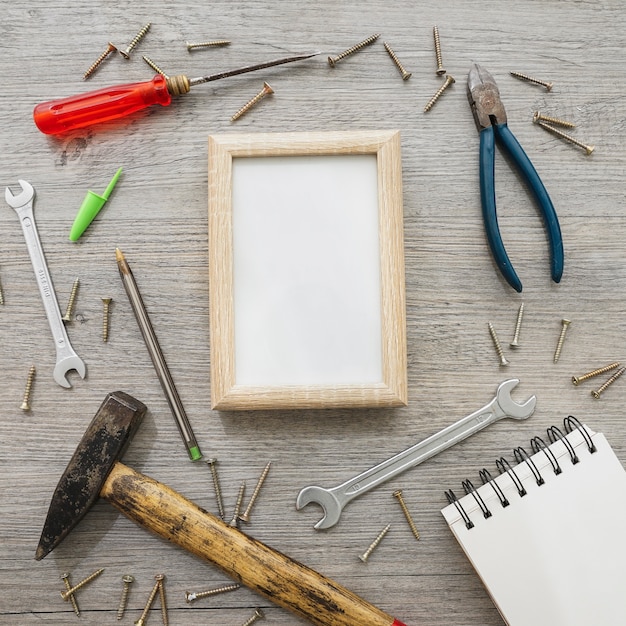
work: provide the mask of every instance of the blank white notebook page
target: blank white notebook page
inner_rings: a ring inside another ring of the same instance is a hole
[[[558,441],[549,446],[563,471],[556,475],[546,451],[540,450],[530,457],[546,482],[539,487],[527,460],[512,467],[528,493],[521,497],[509,473],[504,473],[494,478],[510,504],[504,508],[491,483],[476,488],[492,516],[487,519],[473,494],[465,495],[457,501],[474,525],[470,530],[454,502],[443,509],[442,514],[477,572],[504,620],[512,626],[616,626],[626,624],[626,473],[603,435],[587,430],[598,451],[591,453],[580,431],[576,429],[567,436],[580,460],[574,465],[564,442]]]

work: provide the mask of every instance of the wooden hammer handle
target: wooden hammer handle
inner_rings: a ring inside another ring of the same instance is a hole
[[[133,521],[214,564],[235,580],[263,595],[273,602],[320,626],[404,626],[403,624],[328,578],[256,540],[199,507],[168,487],[118,462],[114,465],[99,494]]]

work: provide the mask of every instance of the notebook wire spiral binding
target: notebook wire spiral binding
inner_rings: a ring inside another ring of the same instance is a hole
[[[566,435],[578,429],[586,442],[589,453],[596,453],[596,447],[586,429],[575,416],[569,415],[563,421],[564,434],[562,430],[555,426],[547,428],[547,436],[551,444],[561,441],[565,445],[573,466],[581,461]],[[553,452],[541,437],[535,436],[530,441],[531,449],[534,455],[543,452],[548,459],[553,472],[557,476],[561,474],[563,470]],[[518,447],[513,450],[514,457],[518,465],[526,463],[538,487],[545,485],[544,478],[529,454],[524,448]],[[501,456],[495,463],[500,475],[507,474],[513,482],[520,498],[527,496],[527,491],[515,470],[505,458]],[[490,485],[495,492],[502,508],[509,506],[511,501],[506,497],[502,489],[488,470],[484,468],[478,472],[483,485]],[[473,496],[485,519],[490,518],[493,514],[470,480],[464,480],[462,484],[465,494]],[[448,489],[445,493],[448,503],[455,506],[468,530],[474,528],[474,523],[452,489]]]

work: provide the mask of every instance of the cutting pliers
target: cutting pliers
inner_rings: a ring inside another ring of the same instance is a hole
[[[494,174],[496,141],[509,155],[513,163],[527,183],[540,209],[548,233],[551,255],[551,275],[554,282],[559,283],[563,274],[564,254],[561,232],[557,216],[551,200],[540,178],[530,160],[508,126],[506,114],[497,85],[491,74],[477,64],[473,64],[468,74],[468,98],[480,135],[480,188],[482,209],[487,238],[493,256],[502,274],[509,284],[518,292],[522,292],[522,284],[507,255],[498,226],[496,207]]]

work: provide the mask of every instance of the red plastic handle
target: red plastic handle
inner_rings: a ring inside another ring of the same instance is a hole
[[[171,101],[171,96],[167,88],[166,79],[163,75],[157,75],[150,81],[113,86],[79,95],[42,103],[36,106],[33,113],[34,121],[39,130],[47,134],[57,134],[126,116],[154,104],[169,105]]]

